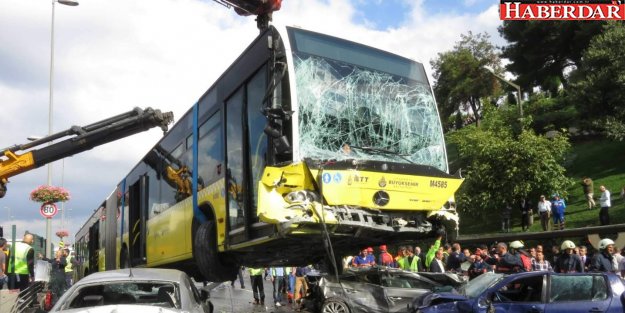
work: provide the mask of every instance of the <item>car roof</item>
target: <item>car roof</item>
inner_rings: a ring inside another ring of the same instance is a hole
[[[128,281],[135,280],[139,281],[152,280],[176,282],[181,282],[185,275],[182,271],[171,269],[149,268],[132,268],[132,278],[130,275],[130,270],[128,269],[113,270],[93,273],[81,279],[77,284],[86,284],[104,281]]]

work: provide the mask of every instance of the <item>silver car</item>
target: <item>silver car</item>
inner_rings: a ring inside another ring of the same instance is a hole
[[[382,267],[347,269],[339,277],[341,283],[337,282],[335,277],[331,275],[321,276],[317,281],[309,279],[312,285],[312,298],[316,308],[323,313],[376,313],[405,312],[408,304],[416,297],[435,290],[444,289],[448,286],[454,286],[462,283],[455,274],[431,273],[415,273],[398,269]]]
[[[209,294],[205,290],[199,291],[186,273],[177,270],[149,268],[136,268],[131,271],[127,269],[93,273],[77,282],[63,295],[50,312],[81,312],[85,311],[94,312],[174,312],[181,311],[199,313],[209,313],[213,312],[213,306],[208,300]]]

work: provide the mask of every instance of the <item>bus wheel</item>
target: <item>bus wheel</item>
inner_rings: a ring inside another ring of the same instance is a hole
[[[231,281],[236,278],[238,271],[237,265],[233,263],[228,264],[221,259],[218,251],[217,250],[217,237],[216,226],[214,221],[208,221],[198,227],[194,240],[194,257],[199,269],[201,273],[207,281],[216,282]]]

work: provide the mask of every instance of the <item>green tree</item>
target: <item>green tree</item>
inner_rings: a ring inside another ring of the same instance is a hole
[[[437,59],[430,61],[434,71],[433,75],[435,79],[434,90],[442,120],[447,122],[443,126],[446,131],[452,128],[455,123],[456,128],[461,126],[464,114],[470,115],[475,124],[479,125],[483,103],[482,99],[497,92],[500,86],[498,81],[484,67],[489,67],[501,73],[500,59],[487,33],[475,34],[470,32],[466,35],[461,35],[461,40],[457,42],[453,50],[438,54]]]
[[[573,182],[565,176],[565,168],[561,165],[567,152],[571,148],[567,136],[560,135],[550,138],[536,134],[526,126],[516,136],[510,125],[517,116],[513,108],[497,109],[489,107],[485,112],[485,117],[480,127],[468,127],[450,134],[449,142],[456,146],[465,181],[457,195],[458,205],[466,212],[475,216],[493,216],[493,212],[498,212],[506,202],[516,203],[523,198],[535,200],[539,194],[548,194],[556,192],[562,194]],[[524,123],[531,123],[531,117],[527,117]]]
[[[566,73],[579,67],[582,61],[582,53],[588,46],[592,38],[601,33],[604,21],[504,21],[503,25],[498,28],[502,37],[510,44],[502,48],[502,57],[511,61],[505,68],[517,76],[516,82],[525,90],[530,90],[534,87],[540,87],[556,96],[558,89],[561,85],[567,88],[568,80]]]
[[[594,121],[601,128],[606,131],[608,136],[621,140],[625,137],[625,88],[625,60],[621,54],[625,49],[625,25],[621,22],[611,22],[606,24],[604,32],[593,39],[584,54],[582,65],[574,77],[578,80],[573,83],[574,87],[571,92],[570,101],[574,101],[582,116]]]

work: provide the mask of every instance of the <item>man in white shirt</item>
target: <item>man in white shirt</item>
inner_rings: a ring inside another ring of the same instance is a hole
[[[430,272],[434,272],[443,273],[445,272],[445,266],[442,261],[443,257],[443,252],[440,250],[438,250],[435,255],[434,259],[430,265]]]
[[[540,216],[541,222],[541,224],[543,231],[547,231],[549,227],[549,224],[551,212],[551,202],[547,200],[546,199],[544,195],[541,195],[538,204],[538,211]]]
[[[601,185],[600,187],[601,195],[600,199],[600,204],[601,210],[600,208],[599,216],[600,224],[603,225],[608,225],[610,224],[609,217],[609,209],[611,206],[611,199],[609,190],[606,189],[605,186]]]

